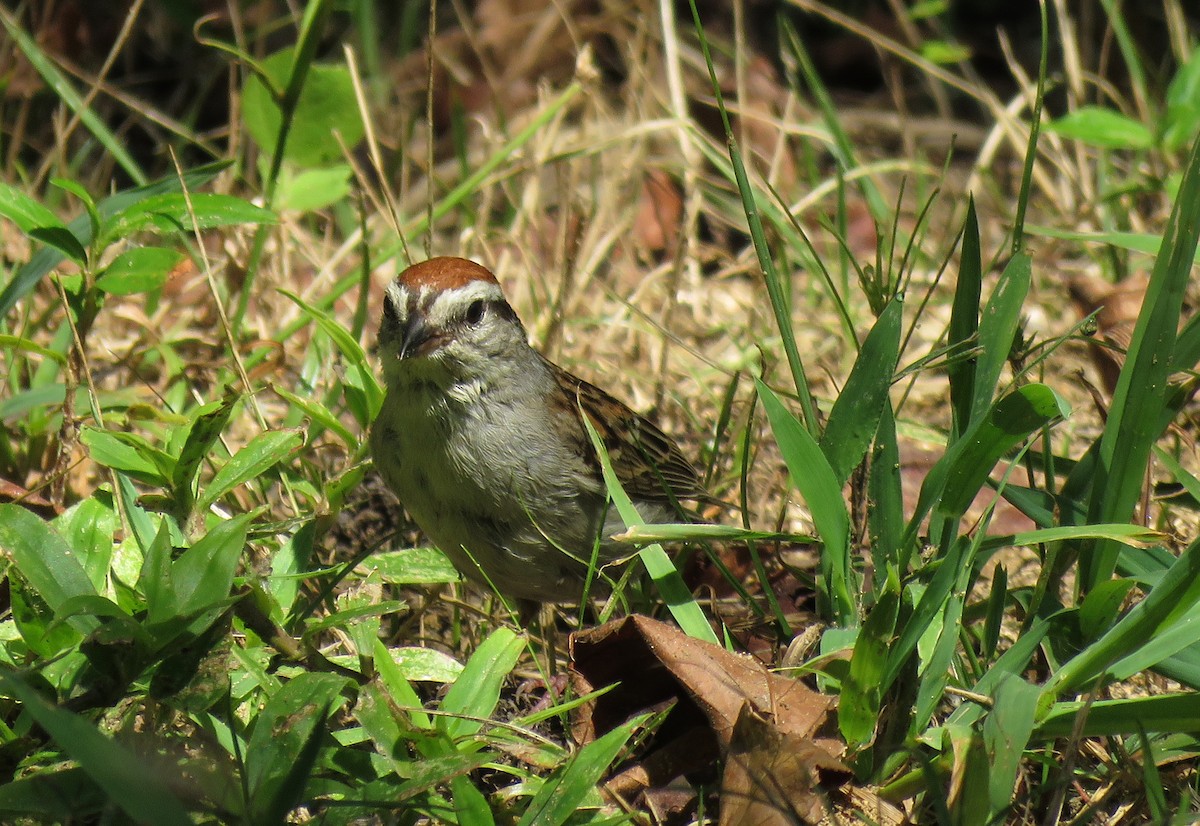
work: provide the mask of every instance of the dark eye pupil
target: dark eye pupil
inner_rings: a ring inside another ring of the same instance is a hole
[[[468,306],[465,317],[468,324],[475,325],[479,323],[484,317],[486,306],[482,300],[475,300]]]

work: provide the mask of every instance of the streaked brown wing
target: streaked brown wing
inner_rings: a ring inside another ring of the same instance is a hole
[[[674,442],[654,424],[596,386],[577,377],[544,358],[571,405],[570,414],[578,421],[580,408],[586,413],[603,442],[618,478],[630,496],[651,501],[669,501],[670,497],[664,489],[665,484],[677,500],[701,498],[704,493],[698,474]],[[600,472],[598,461],[584,428],[578,423],[579,453]]]

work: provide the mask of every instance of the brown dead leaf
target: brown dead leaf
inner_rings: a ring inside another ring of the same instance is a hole
[[[651,169],[645,174],[633,230],[637,244],[653,258],[661,260],[662,255],[671,255],[676,247],[683,217],[683,199],[678,185],[669,173],[661,169]]]
[[[676,701],[658,732],[656,749],[618,776],[614,790],[627,797],[663,786],[674,777],[714,766],[717,757],[735,755],[744,765],[753,760],[769,760],[785,774],[843,782],[848,774],[837,758],[839,743],[814,738],[829,716],[833,701],[797,681],[771,673],[759,661],[689,637],[670,625],[636,615],[573,635],[570,643],[576,688],[583,692],[610,686],[616,687],[584,708],[575,723],[575,738],[583,743],[648,709],[661,709]],[[759,755],[739,727],[747,709],[761,724],[752,733],[760,741],[786,745],[789,754]],[[805,788],[815,788],[816,779]]]
[[[742,708],[735,725],[722,780],[720,823],[729,826],[737,824],[755,824],[759,826],[788,826],[797,822],[818,823],[831,810],[820,788],[832,780],[837,786],[850,778],[850,770],[810,739],[780,732],[768,718],[746,703]]]

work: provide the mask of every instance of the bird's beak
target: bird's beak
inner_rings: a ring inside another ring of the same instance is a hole
[[[418,318],[413,318],[405,330],[398,354],[399,359],[403,359],[415,356],[425,355],[436,342],[431,330],[425,322]]]

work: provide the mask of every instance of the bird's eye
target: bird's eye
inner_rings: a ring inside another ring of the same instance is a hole
[[[486,304],[482,299],[477,299],[468,306],[465,316],[465,320],[469,325],[474,326],[478,324],[483,320],[486,310]]]

